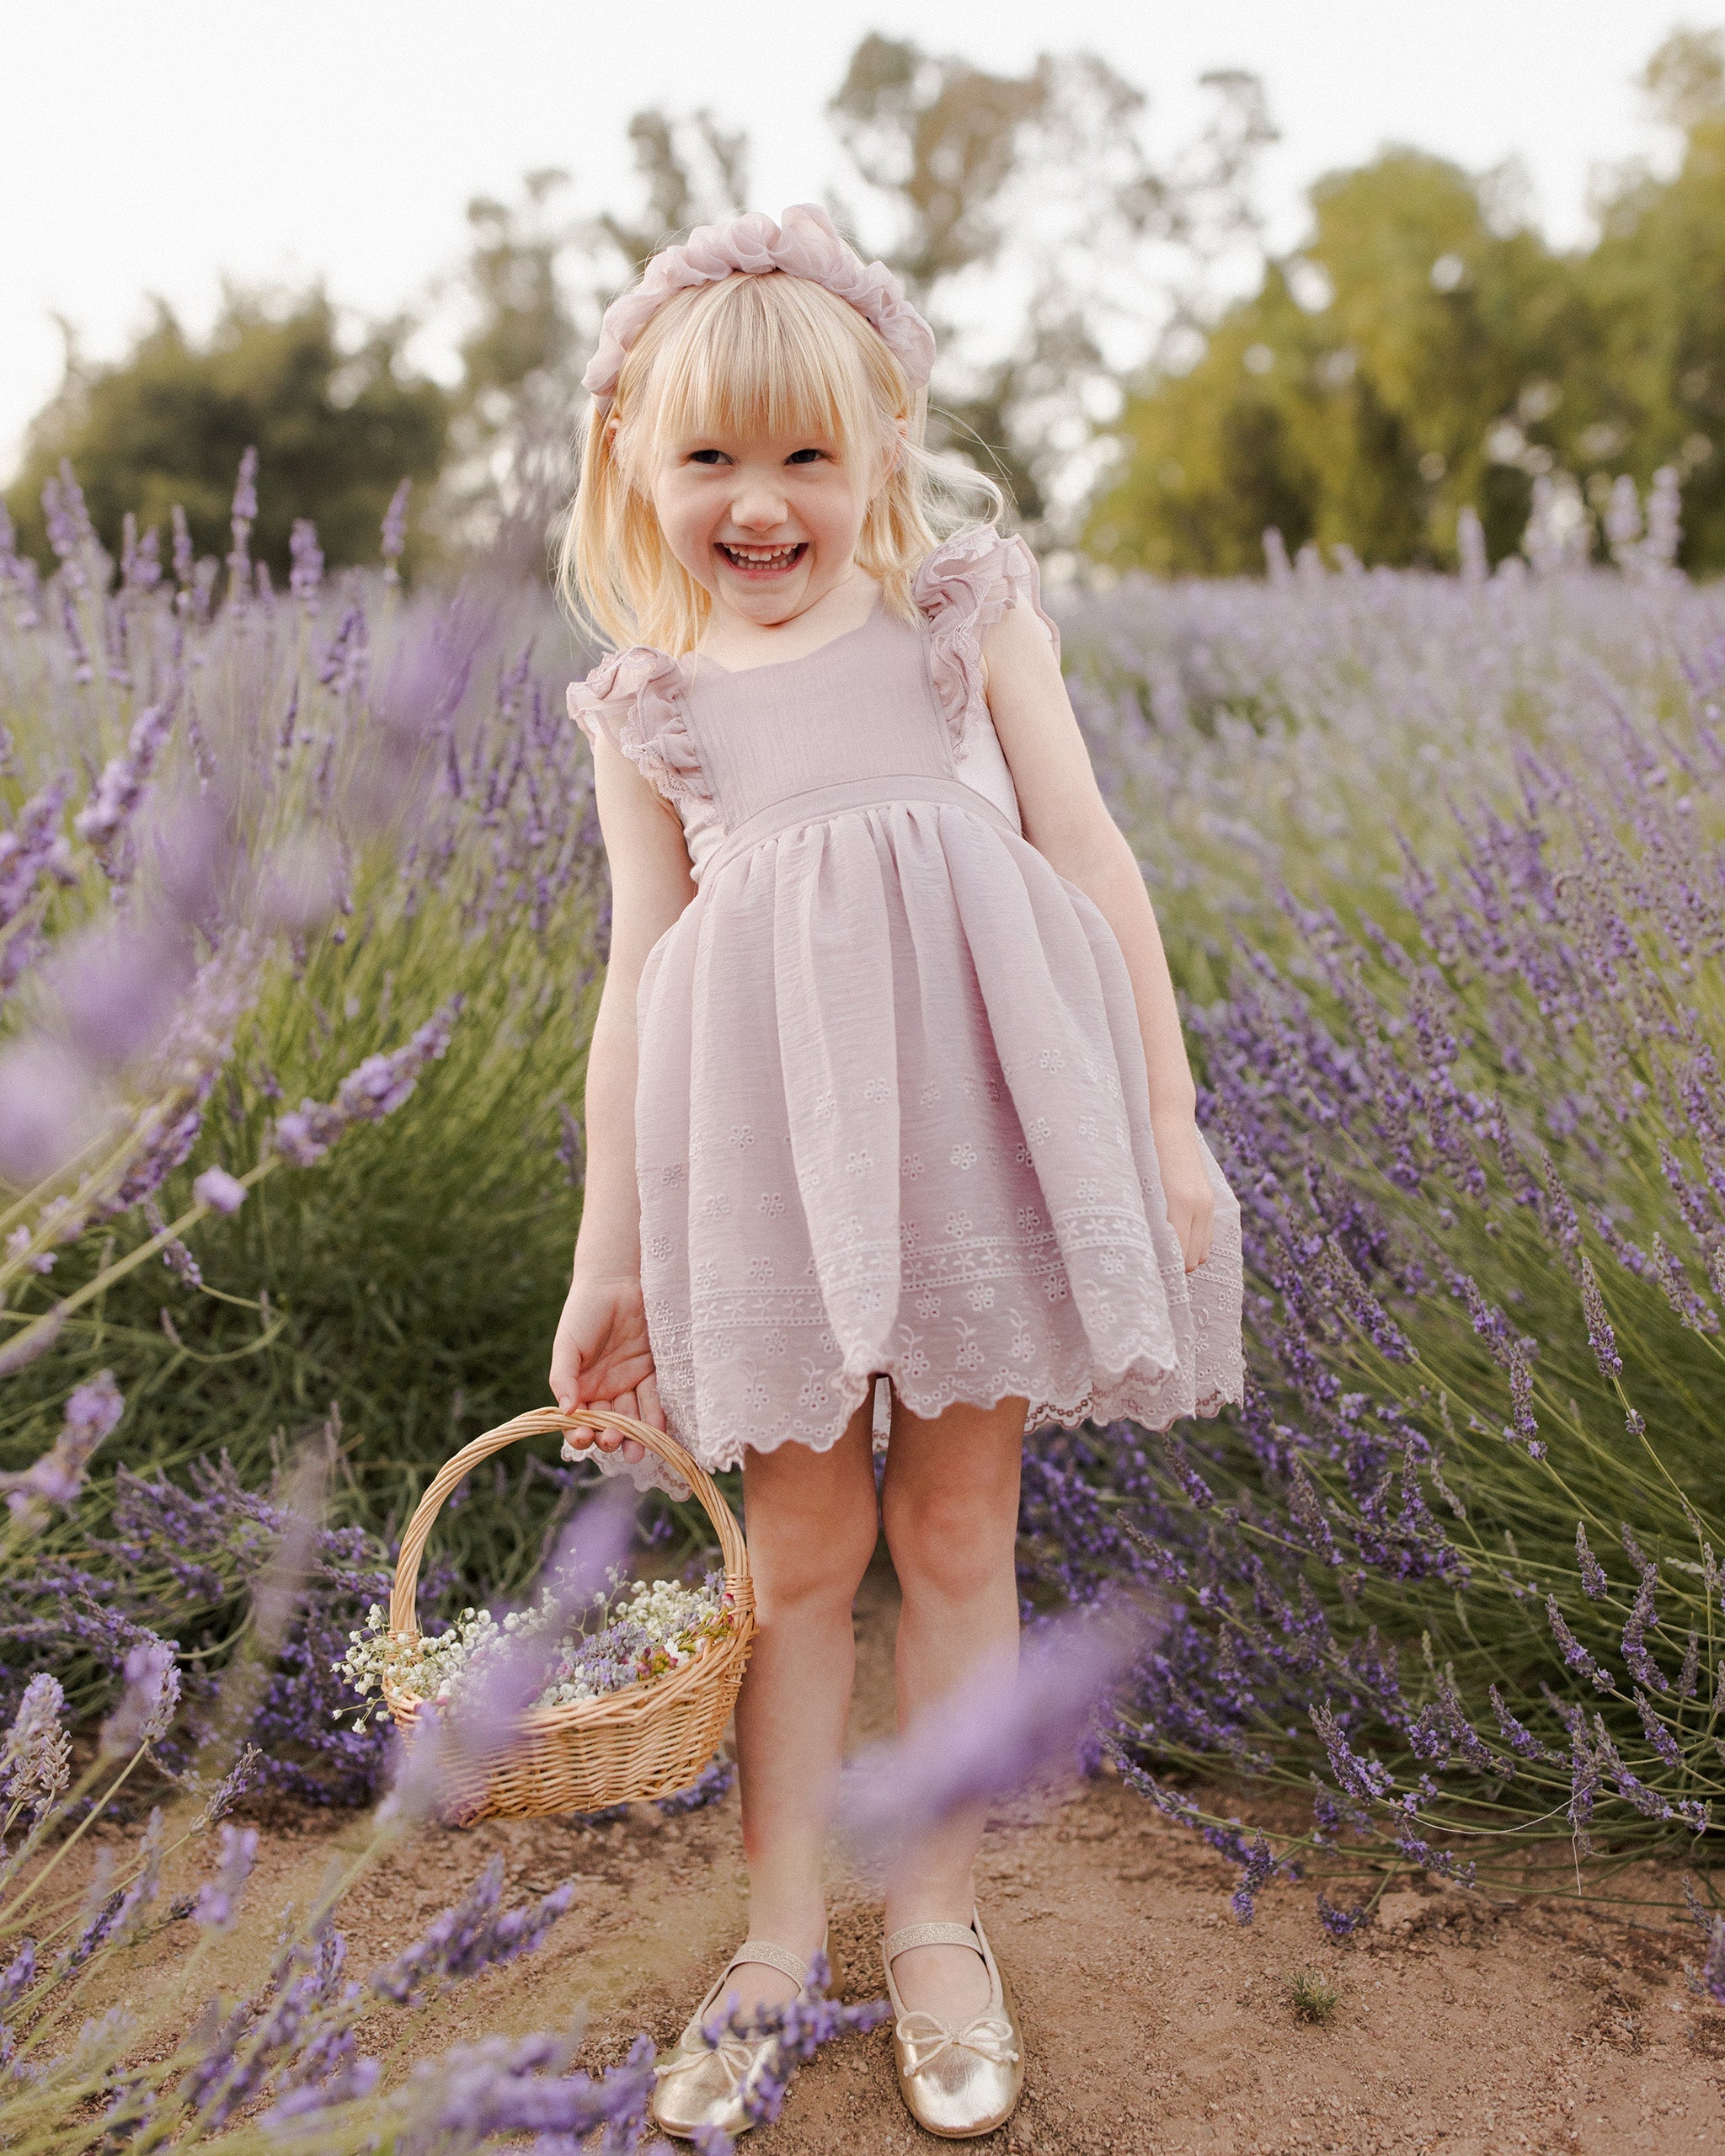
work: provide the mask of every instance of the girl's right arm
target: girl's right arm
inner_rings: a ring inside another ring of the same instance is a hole
[[[611,940],[605,982],[590,1049],[585,1090],[586,1178],[570,1289],[557,1331],[550,1369],[550,1388],[561,1409],[601,1405],[663,1430],[665,1423],[653,1366],[640,1281],[640,1223],[634,1124],[637,991],[647,953],[696,895],[689,858],[676,812],[608,739],[594,743],[596,803],[610,867],[612,898]],[[576,1432],[573,1439],[638,1460],[644,1448],[614,1433]]]

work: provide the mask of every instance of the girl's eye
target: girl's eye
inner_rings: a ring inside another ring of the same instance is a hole
[[[727,461],[724,452],[714,449],[704,448],[690,452],[690,462],[711,467]]]
[[[824,451],[813,447],[801,449],[791,454],[785,462],[789,464],[800,464],[825,458],[826,454]]]

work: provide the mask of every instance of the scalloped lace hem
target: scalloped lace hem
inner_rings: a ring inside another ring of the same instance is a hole
[[[745,1450],[770,1453],[794,1442],[820,1454],[836,1446],[879,1374],[889,1376],[895,1398],[920,1419],[932,1419],[954,1404],[989,1409],[1015,1396],[1028,1398],[1025,1435],[1046,1428],[1128,1419],[1156,1432],[1186,1417],[1211,1418],[1243,1397],[1243,1360],[1237,1356],[1204,1373],[1201,1388],[1189,1364],[1160,1368],[1153,1374],[1142,1366],[1157,1359],[1151,1349],[1114,1376],[1091,1377],[1076,1384],[1019,1370],[997,1371],[987,1379],[959,1380],[951,1375],[927,1383],[903,1382],[889,1361],[865,1373],[844,1368],[828,1384],[837,1404],[823,1417],[788,1419],[772,1430],[752,1424],[745,1433],[730,1431],[713,1444],[692,1443],[669,1404],[665,1417],[674,1433],[709,1474],[740,1466]],[[689,1496],[688,1487],[650,1455],[633,1463],[592,1450],[564,1458],[593,1459],[606,1475],[627,1475],[642,1493],[658,1487],[677,1500]],[[661,1397],[667,1390],[661,1370]]]

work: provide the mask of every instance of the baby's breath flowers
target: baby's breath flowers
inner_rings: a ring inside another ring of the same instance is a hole
[[[434,1637],[392,1636],[382,1607],[371,1604],[365,1626],[350,1631],[346,1654],[331,1667],[361,1698],[354,1726],[359,1731],[387,1714],[382,1690],[385,1676],[397,1690],[449,1710],[477,1695],[505,1652],[529,1640],[545,1639],[548,1678],[536,1704],[540,1706],[573,1705],[652,1681],[690,1662],[734,1626],[734,1613],[726,1598],[723,1574],[714,1572],[695,1587],[668,1580],[625,1583],[613,1569],[606,1588],[573,1611],[548,1588],[533,1604],[497,1620],[484,1609],[465,1608],[447,1630]]]

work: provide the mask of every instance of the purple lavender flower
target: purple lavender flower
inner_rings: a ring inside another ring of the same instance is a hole
[[[105,1758],[129,1754],[158,1742],[171,1725],[179,1699],[180,1681],[173,1645],[158,1639],[147,1638],[128,1651],[124,1668],[125,1689],[120,1702],[101,1726],[100,1749]]]
[[[28,1682],[0,1753],[0,1773],[8,1806],[29,1809],[40,1817],[63,1795],[70,1779],[70,1742],[61,1721],[65,1705],[63,1689],[56,1678],[40,1672]],[[0,2012],[10,2002],[0,1996]],[[0,1979],[0,1994],[6,1988]]]
[[[1325,1931],[1339,1942],[1345,1941],[1370,1920],[1370,1908],[1364,1903],[1348,1909],[1332,1903],[1321,1890],[1316,1897],[1316,1912]]]
[[[25,1192],[50,1179],[74,1159],[99,1134],[107,1106],[81,1059],[64,1045],[43,1038],[26,1036],[0,1052],[0,1179]]]
[[[152,1048],[159,1041],[192,977],[192,952],[183,939],[131,922],[109,922],[72,938],[48,974],[48,985],[57,999],[61,1030],[77,1051],[99,1070],[118,1070]]]
[[[29,1321],[0,1348],[0,1377],[13,1375],[52,1347],[63,1328],[65,1319],[64,1305],[56,1305],[39,1318]]]
[[[331,690],[339,698],[345,698],[363,686],[368,666],[367,633],[364,610],[357,603],[348,606],[334,638],[318,662],[318,674],[320,683]]]
[[[1657,1626],[1655,1596],[1658,1577],[1657,1566],[1648,1562],[1642,1572],[1634,1604],[1622,1631],[1622,1650],[1626,1664],[1637,1682],[1653,1689],[1666,1690],[1664,1678],[1646,1648],[1647,1629]]]
[[[1071,1767],[1106,1694],[1153,1640],[1164,1620],[1159,1612],[1122,1607],[1106,1616],[1070,1617],[1049,1623],[1019,1657],[1010,1652],[980,1662],[900,1737],[867,1749],[847,1769],[841,1821],[863,1847],[885,1848],[928,1832],[958,1811],[1021,1785],[1047,1768]]]
[[[93,1454],[117,1423],[124,1410],[124,1399],[111,1370],[104,1370],[74,1390],[67,1401],[62,1428],[51,1450],[21,1473],[0,1475],[0,1487],[7,1491],[8,1505],[15,1514],[30,1513],[42,1500],[67,1509],[75,1502]]]
[[[0,2016],[11,2011],[35,1982],[38,1968],[38,1951],[35,1940],[25,1939],[5,1970],[0,1972]]]
[[[0,833],[0,930],[15,923],[46,877],[66,884],[77,879],[61,825],[69,782],[61,777],[46,786],[24,803],[11,828]]]
[[[1588,1543],[1584,1522],[1578,1522],[1576,1534],[1576,1550],[1583,1590],[1590,1598],[1598,1599],[1609,1593],[1609,1579]]]
[[[1615,1336],[1591,1262],[1584,1256],[1582,1261],[1583,1299],[1589,1345],[1593,1349],[1602,1375],[1610,1381],[1621,1374],[1623,1364],[1616,1347]]]
[[[190,1914],[201,1928],[219,1931],[230,1928],[255,1859],[259,1837],[256,1828],[237,1829],[225,1823],[222,1828],[217,1872],[200,1888]]]
[[[318,610],[318,596],[322,581],[324,561],[315,525],[308,519],[294,520],[290,536],[291,575],[290,590],[291,596],[300,603],[308,616],[314,616]]]
[[[394,2144],[403,2156],[434,2156],[434,2151],[476,2147],[481,2141],[532,2132],[542,2156],[561,2156],[589,2145],[589,2137],[598,2132],[601,2148],[619,2156],[640,2146],[654,2083],[654,2047],[644,2036],[638,2040],[625,2062],[597,2077],[563,2072],[577,2047],[573,2035],[551,2033],[526,2038],[494,2037],[458,2047],[414,2068],[402,2094],[402,2125]]]
[[[1249,1926],[1254,1919],[1256,1897],[1282,1868],[1275,1860],[1263,1833],[1256,1834],[1248,1852],[1242,1881],[1231,1898],[1231,1906],[1237,1922],[1242,1926]]]
[[[1707,1949],[1696,1988],[1718,2003],[1725,2004],[1725,1916],[1712,1918],[1707,1928]]]
[[[657,1801],[657,1810],[666,1817],[677,1817],[720,1801],[735,1783],[736,1772],[735,1764],[728,1760],[714,1760],[688,1787]]]
[[[259,452],[249,446],[242,455],[232,503],[230,523],[232,545],[227,564],[230,571],[230,604],[242,605],[248,595],[250,579],[249,536],[259,510],[255,483]]]
[[[183,597],[190,594],[195,580],[195,552],[185,514],[182,507],[177,503],[171,507],[172,557],[174,576]]]
[[[235,1802],[253,1785],[257,1778],[261,1753],[257,1745],[248,1743],[242,1747],[232,1769],[216,1784],[201,1806],[194,1824],[194,1831],[202,1831],[223,1820]]]
[[[41,497],[48,542],[60,561],[61,578],[68,591],[80,595],[88,589],[89,578],[84,558],[94,538],[83,496],[69,461],[62,458],[58,478],[50,478],[44,484]]]
[[[1603,1692],[1612,1689],[1614,1681],[1608,1672],[1602,1668],[1572,1632],[1554,1596],[1547,1596],[1546,1609],[1548,1620],[1567,1666],[1587,1676],[1596,1689]]]
[[[566,1883],[534,1903],[500,1914],[496,1912],[503,1882],[503,1860],[494,1857],[462,1900],[435,1919],[424,1936],[371,1978],[371,1988],[382,1997],[400,2006],[459,1983],[486,1969],[503,1965],[537,1949],[554,1921],[566,1911],[574,1896],[574,1885]]]
[[[776,2040],[771,2053],[745,2092],[743,2104],[749,2118],[757,2123],[776,2121],[795,2067],[812,2057],[817,2050],[842,2035],[867,2032],[890,2017],[889,2005],[884,1998],[847,2007],[825,1995],[829,1973],[824,1957],[817,1955],[810,1968],[808,1996],[745,2016],[729,2015],[720,2028],[703,2027],[702,2036],[717,2045],[729,2036],[758,2036],[771,2034]],[[717,2143],[708,2144],[714,2156],[724,2156]]]
[[[1640,1689],[1636,1688],[1633,1699],[1648,1741],[1666,1765],[1680,1769],[1684,1764],[1683,1753],[1670,1729]]]
[[[119,842],[129,829],[158,758],[171,729],[179,701],[179,686],[177,680],[163,699],[146,707],[133,723],[124,755],[109,760],[86,806],[74,818],[74,828],[95,852],[112,881],[126,881],[125,851]]]
[[[1346,1794],[1367,1801],[1385,1796],[1393,1785],[1394,1776],[1381,1762],[1357,1752],[1351,1745],[1338,1717],[1328,1705],[1315,1705],[1311,1711],[1312,1724],[1325,1748],[1335,1780]]]
[[[211,1166],[193,1180],[193,1196],[197,1202],[222,1214],[232,1214],[239,1209],[247,1195],[246,1187],[242,1182],[218,1166]]]
[[[458,993],[398,1051],[368,1057],[344,1080],[333,1104],[322,1105],[310,1100],[302,1100],[300,1109],[277,1118],[273,1130],[278,1150],[296,1166],[311,1166],[322,1158],[339,1137],[354,1121],[377,1122],[384,1119],[410,1096],[425,1066],[446,1054],[465,997]]]

